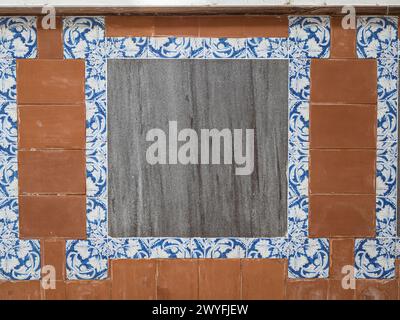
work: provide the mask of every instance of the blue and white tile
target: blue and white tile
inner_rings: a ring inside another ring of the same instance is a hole
[[[150,238],[149,240],[150,258],[191,258],[191,238]]]
[[[35,58],[37,54],[37,40],[36,17],[28,16],[22,17],[0,17],[0,59],[33,58]]]
[[[308,101],[310,98],[310,70],[311,60],[307,59],[289,59],[289,100],[304,100]]]
[[[113,38],[106,38],[107,44],[107,59],[143,59],[148,57],[148,49],[149,37],[115,37]]]
[[[398,21],[397,17],[392,17],[388,16],[382,17],[373,17],[363,16],[361,17],[357,17],[357,39],[356,43],[357,49],[357,54],[359,58],[396,58],[398,54],[398,38],[397,29]]]
[[[376,192],[377,196],[395,197],[397,193],[396,178],[397,180],[397,142],[389,141],[390,142],[378,143],[377,153],[376,172]]]
[[[6,60],[0,59],[0,101],[16,101],[16,64],[15,60]]]
[[[7,280],[36,280],[40,279],[40,245],[38,240],[21,240],[14,238],[8,239],[0,239],[0,276]]]
[[[86,225],[87,233],[87,238],[101,238],[107,237],[108,233],[107,210],[107,200],[99,198],[95,198],[87,197],[86,202],[86,207],[87,227]]]
[[[264,38],[260,37],[258,38],[248,38],[246,43],[247,51],[247,59],[288,59],[288,43],[287,38]]]
[[[91,155],[86,158],[86,183],[87,195],[88,197],[105,198],[107,195],[107,159],[100,156],[95,155]]]
[[[324,238],[318,239],[292,238],[290,243],[290,247],[288,264],[289,278],[326,278],[329,274],[329,240]]]
[[[282,238],[248,238],[247,243],[246,258],[277,258],[281,259],[288,258],[289,252],[289,243],[288,239]]]
[[[18,176],[17,172],[18,168],[17,159],[14,155],[9,157],[0,157],[0,197],[18,197]]]
[[[2,198],[0,201],[0,240],[5,239],[3,240],[10,239],[14,239],[18,238],[19,230],[19,226],[18,203],[18,198]]]
[[[106,244],[106,239],[98,238],[100,239],[78,240],[67,240],[66,245],[66,261],[67,279],[72,280],[98,280],[107,278],[108,268],[108,260]]]
[[[100,100],[106,101],[106,74],[107,64],[105,59],[87,59],[85,65],[85,92],[86,100],[93,100],[102,101]]]
[[[308,101],[301,101],[289,100],[289,130],[288,139],[290,144],[296,145],[301,144],[306,146],[309,141],[309,105]]]
[[[303,238],[308,237],[308,215],[309,207],[308,196],[294,195],[296,196],[288,197],[288,209],[287,213],[288,225],[288,238]]]
[[[398,100],[398,59],[377,59],[378,81],[378,100]]]
[[[105,44],[105,26],[103,17],[65,17],[63,21],[63,32],[64,54],[64,58],[69,59],[104,59],[106,51]]]
[[[16,155],[17,149],[17,108],[15,102],[0,102],[0,156],[11,156]]]
[[[150,243],[151,245],[151,238],[112,238],[113,246],[113,254],[109,257],[112,259],[143,259],[150,258],[151,252]]]
[[[397,224],[396,220],[397,216],[396,214],[397,210],[397,201],[395,197],[391,198],[387,197],[381,197],[377,196],[376,199],[376,238],[385,238],[396,237]]]
[[[192,238],[192,258],[246,258],[246,253],[247,243],[248,239],[244,238]]]
[[[384,101],[378,101],[377,106],[377,139],[378,143],[382,144],[384,142],[396,141],[398,134],[398,101],[392,100],[386,100]]]
[[[292,16],[289,19],[289,58],[328,58],[330,53],[330,18],[327,16],[310,17]]]
[[[192,58],[190,59],[200,58],[204,57],[204,38],[173,37],[149,37],[148,54],[148,58],[161,59],[185,59]]]
[[[207,38],[205,41],[205,59],[242,59],[247,57],[246,46],[247,38]]]
[[[288,192],[289,198],[300,196],[308,196],[309,167],[308,161],[302,159],[291,159],[289,158],[287,171],[288,177]]]
[[[86,150],[93,150],[102,149],[106,143],[107,139],[107,134],[106,107],[106,102],[102,100],[91,100],[86,102]]]
[[[396,241],[394,238],[380,238],[378,239],[356,239],[355,244],[355,277],[361,279],[382,279],[393,278],[395,275],[395,263]]]

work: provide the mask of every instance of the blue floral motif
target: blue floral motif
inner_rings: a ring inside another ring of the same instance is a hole
[[[107,139],[106,116],[106,102],[101,100],[91,100],[86,102],[86,150],[93,150],[102,149],[106,143]]]
[[[248,245],[246,253],[246,258],[280,258],[278,259],[288,258],[289,254],[289,240],[284,238],[255,238],[253,239],[248,239]]]
[[[246,256],[247,239],[239,238],[192,238],[192,258],[245,258]]]
[[[37,53],[37,40],[36,17],[0,17],[0,59],[32,58],[35,58]]]
[[[12,102],[0,102],[0,156],[11,156],[16,155],[17,143],[17,110],[16,103]]]
[[[0,101],[16,101],[16,64],[15,60],[4,60],[0,59]]]
[[[391,100],[387,100],[385,101],[378,101],[377,108],[377,141],[380,143],[385,142],[396,141],[398,133],[398,126],[397,124],[398,120],[397,115],[398,117],[398,102]]]
[[[288,197],[288,213],[287,211],[288,219],[288,234],[289,238],[299,238],[308,237],[308,210],[309,206],[308,201],[308,196],[293,195]]]
[[[326,278],[329,274],[329,239],[318,239],[292,238],[290,243],[289,260],[288,262],[289,278]]]
[[[396,185],[397,169],[397,142],[385,142],[378,144],[377,152],[376,173],[376,192],[377,196],[382,196],[395,197],[397,193]]]
[[[376,237],[381,237],[385,238],[392,237],[396,237],[396,231],[397,227],[396,222],[396,198],[381,197],[377,196],[376,199]]]
[[[355,277],[363,279],[380,279],[393,278],[395,275],[395,262],[396,242],[394,238],[378,238],[376,239],[356,239],[355,246],[355,264],[356,270]]]
[[[145,37],[117,37],[113,38],[106,38],[107,44],[107,59],[118,59],[131,58],[142,59],[148,57],[148,48],[149,38]]]
[[[36,280],[40,279],[40,245],[38,240],[21,240],[14,238],[7,239],[0,239],[0,278],[7,280]]]
[[[294,145],[301,144],[305,145],[309,140],[309,103],[306,101],[300,101],[290,100],[289,103],[289,143]]]
[[[153,37],[149,39],[149,43],[148,58],[167,58],[171,59],[184,58],[204,58],[204,39],[200,38],[173,37],[159,37],[155,38]]]
[[[17,176],[18,178],[17,171],[18,166],[17,163],[17,159],[14,155],[9,157],[0,157],[0,197],[18,197],[18,181]]]
[[[14,239],[18,238],[19,228],[18,217],[19,219],[18,212],[18,205],[17,198],[2,198],[0,201],[0,242],[3,238],[5,240],[10,239]]]
[[[398,59],[377,59],[378,77],[378,99],[381,100],[389,100],[387,99],[398,100],[398,90],[397,86],[398,82]]]
[[[293,16],[289,18],[289,57],[298,59],[301,58],[328,58],[330,51],[330,19],[328,16],[312,17],[307,17]]]
[[[247,51],[247,58],[252,59],[288,59],[288,44],[286,38],[248,38],[246,43]]]
[[[87,238],[96,238],[107,237],[108,232],[107,213],[107,204],[106,200],[98,198],[89,198],[89,196],[86,200],[87,222]]]
[[[308,195],[308,180],[309,176],[308,163],[308,149],[306,146],[296,145],[289,145],[290,151],[288,159],[288,191],[289,197]]]
[[[150,258],[190,258],[191,253],[190,250],[190,244],[191,238],[150,238],[149,241],[150,254]]]
[[[150,238],[116,238],[112,239],[113,247],[112,255],[109,257],[112,259],[141,259],[150,258],[151,253],[150,242]]]
[[[247,57],[246,48],[246,43],[247,39],[241,38],[207,38],[205,41],[205,59],[216,59],[220,58],[225,59],[238,59]]]
[[[384,17],[357,17],[357,53],[359,58],[397,58],[398,50],[397,17],[391,17],[388,16]]]
[[[85,66],[85,75],[86,79],[85,84],[85,93],[87,101],[91,100],[95,100],[99,101],[102,100],[106,100],[106,71],[107,65],[105,60],[97,59],[87,59]]]
[[[97,239],[81,240],[68,240],[66,243],[66,256],[67,278],[71,280],[87,280],[104,279],[107,277],[108,269],[108,262],[107,239],[103,238],[95,238]]]
[[[100,17],[64,17],[63,32],[64,54],[65,59],[78,59],[103,60],[105,57],[105,43],[104,18]]]
[[[310,67],[311,63],[309,59],[289,59],[289,100],[304,100],[308,101],[310,97]]]
[[[106,158],[97,157],[96,155],[87,157],[86,162],[86,181],[87,197],[99,197],[103,198],[107,196],[107,189],[106,185],[107,179],[107,167]]]

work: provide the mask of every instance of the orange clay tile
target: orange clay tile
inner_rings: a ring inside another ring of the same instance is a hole
[[[154,36],[175,36],[198,37],[199,35],[199,19],[195,16],[165,16],[163,17],[155,17],[154,24]]]
[[[286,300],[326,300],[328,296],[328,279],[306,279],[302,280],[288,280],[286,290]]]
[[[55,268],[56,276],[56,280],[64,280],[65,278],[66,256],[65,252],[66,248],[65,240],[59,239],[43,239],[40,246],[41,252],[41,261],[42,267],[46,265],[50,265]],[[62,209],[62,207],[59,208]],[[20,213],[21,216],[21,210]]]
[[[367,279],[365,280],[356,280],[356,299],[361,300],[398,300],[398,279],[388,280],[383,280]]]
[[[141,37],[152,36],[154,33],[154,16],[106,16],[105,20],[106,32],[106,37]]]
[[[41,300],[40,280],[28,280],[26,281],[0,281],[0,300]]]
[[[99,281],[91,280],[76,280],[72,281],[66,281],[66,296],[67,300],[109,300],[111,297],[111,282],[108,280],[97,280]]]
[[[356,29],[344,29],[342,26],[342,21],[343,17],[330,17],[331,31],[331,41],[330,58],[357,58],[356,53]]]
[[[63,59],[62,21],[61,17],[56,17],[56,29],[43,29],[42,24],[42,17],[38,17],[37,24],[37,31],[38,59]]]
[[[356,291],[357,290],[349,288],[347,289],[343,288],[341,280],[329,280],[328,297],[329,300],[354,300]]]
[[[341,280],[344,275],[342,272],[342,268],[345,266],[354,266],[354,239],[330,239],[330,261],[329,278],[332,279]]]
[[[65,281],[59,281],[59,280],[55,282],[55,287],[54,289],[50,288],[45,289],[41,286],[42,295],[42,299],[45,300],[66,300],[66,285]]]

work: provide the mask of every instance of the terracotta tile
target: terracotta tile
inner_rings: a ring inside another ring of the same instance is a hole
[[[343,59],[313,59],[311,65],[311,102],[316,103],[334,103],[357,104],[376,104],[377,98],[377,67],[375,59],[361,59],[357,60]]]
[[[285,295],[287,268],[287,263],[285,260],[277,259],[244,259],[241,261],[242,273],[242,298],[246,300],[279,300],[284,299]]]
[[[48,150],[44,151],[18,151],[18,158],[19,182],[19,194],[25,194],[85,194],[86,190],[86,171],[85,173],[86,158],[84,150]]]
[[[105,16],[106,32],[106,37],[132,37],[136,36],[138,37],[153,36],[154,32],[154,16]]]
[[[198,299],[198,263],[197,259],[159,259],[158,264],[157,291],[157,299],[165,300],[169,299],[180,300],[193,300]]]
[[[343,17],[331,17],[330,21],[331,27],[331,49],[330,58],[357,58],[356,53],[356,29],[343,29],[342,25],[342,21]]]
[[[41,289],[42,291],[42,296],[44,300],[66,300],[66,285],[64,281],[56,281],[56,285],[55,289]]]
[[[85,149],[85,140],[86,136],[85,129],[85,104],[77,106],[42,106],[24,105],[18,107],[18,138],[19,150],[33,148],[37,149],[46,148],[81,149]]]
[[[50,265],[54,267],[56,272],[56,280],[65,280],[66,258],[65,252],[66,248],[65,240],[57,239],[42,239],[40,243],[41,255],[41,266]],[[58,210],[62,210],[63,206],[61,206],[51,213],[57,212],[57,216],[62,216],[58,212]],[[59,221],[60,225],[61,224],[65,223],[61,221],[62,217]],[[73,224],[76,222],[72,221],[68,222]],[[46,229],[50,227],[47,224]],[[24,207],[28,204],[24,203]],[[23,198],[30,198],[28,197],[20,197]],[[72,210],[69,207],[68,210]],[[21,219],[20,221],[20,227],[21,225]],[[45,210],[49,208],[44,208]],[[30,210],[28,206],[28,210]]]
[[[197,16],[159,16],[155,18],[155,25],[154,23],[155,28],[154,35],[157,36],[176,36],[199,37],[199,22]]]
[[[84,89],[85,75],[85,64],[84,60],[75,60],[69,59],[63,60],[41,59],[23,59],[17,61],[17,104],[62,104],[66,105],[77,104],[82,104],[85,99]]]
[[[375,237],[376,203],[375,195],[310,195],[309,214],[309,229],[310,237]]]
[[[375,194],[375,187],[376,151],[371,149],[367,150],[331,150],[311,149],[309,162],[310,174],[309,189],[311,194],[343,193],[360,194]]]
[[[236,300],[241,298],[241,276],[240,259],[201,259],[199,262],[199,299],[207,300],[222,299]]]
[[[328,299],[331,300],[354,300],[355,298],[355,294],[356,290],[354,289],[344,289],[342,286],[342,281],[340,280],[329,280]]]
[[[99,281],[91,280],[78,280],[74,281],[66,281],[66,296],[67,300],[109,300],[111,297],[111,280],[97,280]]]
[[[332,279],[341,280],[345,274],[342,274],[342,268],[347,265],[354,266],[354,239],[330,239],[330,261],[329,278]]]
[[[314,279],[310,280],[306,279],[304,280],[287,280],[286,297],[289,300],[326,300],[328,295],[328,279]]]
[[[359,300],[398,300],[398,282],[396,279],[390,280],[375,280],[370,279],[366,280],[356,280],[356,298]]]
[[[333,105],[311,104],[310,109],[310,148],[376,148],[376,132],[377,112],[376,105]]]
[[[201,37],[232,37],[236,38],[255,37],[288,37],[288,21],[287,17],[275,16],[251,16],[239,15],[237,16],[207,16],[199,17],[200,32],[199,33]]]
[[[48,196],[43,195],[39,196],[19,196],[19,209],[20,237],[26,239],[37,238],[54,237],[74,239],[81,238],[86,238],[86,196],[75,196],[71,195],[63,196],[52,195]],[[57,258],[55,261],[62,263]],[[52,259],[56,259],[53,255]]]
[[[42,17],[38,17],[37,24],[37,34],[38,56],[39,59],[63,59],[63,53],[62,30],[62,21],[61,17],[56,17],[56,29],[42,29]]]
[[[29,280],[27,281],[0,281],[0,300],[41,300],[40,284],[40,280]]]
[[[151,300],[156,299],[156,270],[157,260],[152,259],[137,260],[133,259],[131,260],[111,260],[112,293],[112,299],[135,300]]]

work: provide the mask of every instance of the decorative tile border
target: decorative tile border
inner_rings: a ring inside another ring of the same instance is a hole
[[[310,82],[310,58],[328,58],[330,48],[330,30],[329,17],[289,17],[289,38],[224,38],[150,37],[106,38],[104,34],[104,17],[66,17],[64,21],[64,57],[68,59],[86,59],[87,153],[87,240],[67,240],[67,274],[69,279],[103,279],[107,274],[107,259],[171,258],[289,258],[289,276],[293,278],[312,278],[327,277],[329,268],[329,241],[325,239],[308,239],[308,142]],[[108,236],[107,213],[107,138],[106,117],[107,113],[106,84],[106,71],[107,59],[286,59],[289,63],[289,107],[288,198],[288,237],[284,238],[113,238]]]
[[[397,237],[397,168],[398,146],[398,66],[399,57],[398,22],[398,17],[374,17],[365,16],[357,18],[357,54],[360,59],[377,59],[377,91],[378,95],[377,108],[377,148],[376,171],[376,239],[357,239],[355,243],[355,256],[356,278],[371,279],[393,278],[395,274],[395,258],[399,258],[396,247],[398,242]]]
[[[16,73],[16,59],[35,58],[37,53],[37,42],[36,17],[0,17],[0,139],[0,280],[32,280],[40,278],[40,245],[38,240],[19,240],[18,207],[17,138]]]

